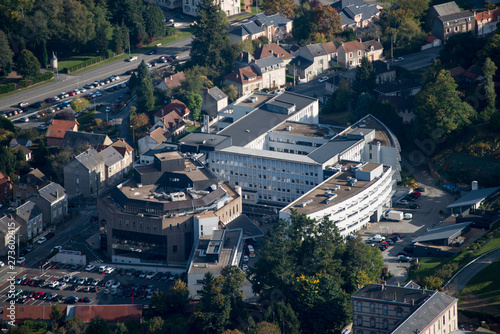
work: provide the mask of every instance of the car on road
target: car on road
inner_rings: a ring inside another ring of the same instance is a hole
[[[17,105],[22,108],[29,106],[27,105],[30,105],[26,102],[21,102]]]
[[[127,58],[127,61],[130,62],[134,61],[138,59],[137,56],[129,56],[131,57]]]
[[[397,259],[398,259],[399,262],[410,262],[411,260],[411,258],[407,256],[402,255],[398,255]]]
[[[4,265],[6,264],[2,261],[0,261],[0,267],[6,266]]]
[[[41,238],[37,240],[38,245],[39,244],[42,244],[46,242],[47,241],[46,237],[41,237]]]
[[[319,83],[322,83],[328,80],[328,76],[324,76],[322,77],[316,81]]]
[[[243,262],[248,262],[249,261],[249,257],[246,255],[244,255],[243,258]]]
[[[85,269],[87,271],[91,271],[95,269],[97,267],[93,264],[89,264]]]
[[[27,117],[22,117],[18,119],[18,122],[23,123],[29,122],[29,118]]]
[[[155,49],[153,49],[148,52],[146,53],[149,55],[151,55],[156,54],[157,50]]]
[[[48,239],[50,239],[55,236],[55,233],[53,232],[49,232],[45,237]]]
[[[396,57],[394,60],[394,62],[400,62],[404,60],[404,58],[402,57]]]
[[[19,257],[17,260],[17,264],[22,264],[26,262],[24,261],[26,261],[24,257]]]
[[[90,303],[92,302],[92,298],[91,298],[87,296],[88,297],[84,297],[81,301],[81,302],[86,303]]]

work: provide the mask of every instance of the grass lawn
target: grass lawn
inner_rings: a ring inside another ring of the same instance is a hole
[[[96,55],[76,55],[71,57],[64,60],[60,60],[58,63],[59,69],[59,71],[62,71],[63,69],[78,65],[86,61],[96,58]]]
[[[147,45],[142,48],[134,50],[134,53],[139,53],[144,52],[147,50],[145,49],[153,48],[157,46],[160,42],[162,46],[182,39],[192,36],[194,30],[191,28],[187,28],[185,29],[176,29],[176,31],[171,35],[167,36],[164,38],[160,40],[158,40]]]
[[[497,261],[482,270],[471,279],[461,293],[460,296],[463,296],[467,294],[473,294],[480,298],[488,299],[489,305],[494,306],[500,306],[500,285],[497,284],[496,279],[499,272],[500,274],[500,261]]]
[[[202,125],[191,125],[187,127],[186,132],[187,133],[193,132],[200,129]]]
[[[77,74],[97,67],[111,63],[115,61],[123,59],[128,58],[128,54],[123,54],[110,58],[96,64],[71,72],[71,74]]]
[[[418,279],[423,280],[425,277],[432,276],[435,271],[440,265],[444,264],[444,263],[443,259],[439,258],[421,258],[420,257],[419,262],[421,266],[420,269],[409,275],[408,280],[412,280],[416,281],[418,277]],[[446,259],[449,260],[449,258]]]

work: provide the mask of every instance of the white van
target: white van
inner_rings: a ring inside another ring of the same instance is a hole
[[[374,236],[369,239],[370,242],[380,242],[385,240],[385,237],[382,236],[378,234]]]
[[[410,213],[404,213],[404,219],[410,220],[411,218],[412,220],[412,214]]]

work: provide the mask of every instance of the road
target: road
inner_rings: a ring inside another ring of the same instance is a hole
[[[179,54],[179,61],[188,58],[188,51],[190,47],[192,37],[189,37],[158,48],[157,53],[153,55],[138,54],[138,60],[133,62],[128,62],[120,60],[74,75],[59,74],[57,81],[29,89],[0,99],[0,111],[8,111],[17,108],[18,103],[22,101],[27,102],[30,104],[38,101],[42,101],[46,98],[60,94],[62,92],[66,92],[77,88],[81,88],[84,84],[91,83],[96,80],[101,80],[112,75],[121,75],[128,70],[136,68],[143,59],[147,62],[158,58],[162,55],[168,56],[174,54]]]

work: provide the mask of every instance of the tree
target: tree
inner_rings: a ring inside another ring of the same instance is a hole
[[[198,24],[193,39],[190,54],[193,64],[208,67],[216,71],[220,71],[226,66],[227,56],[231,54],[231,47],[227,31],[229,27],[227,16],[220,10],[220,6],[211,0],[201,0],[198,6],[199,10],[197,21]],[[235,60],[231,59],[231,62]]]
[[[87,9],[87,7],[77,0],[67,0],[62,3],[62,9],[58,16],[58,20],[61,24],[57,30],[57,37],[70,45],[73,50],[81,50],[90,41],[94,39],[95,35],[95,24],[93,18],[94,15]]]
[[[187,106],[190,110],[190,116],[195,122],[199,120],[200,119],[200,115],[202,103],[202,98],[200,94],[192,93],[188,96],[187,102]]]
[[[288,17],[294,17],[295,3],[293,0],[261,0],[263,1],[259,4],[266,15],[270,15],[278,13],[283,16]]]
[[[144,78],[141,82],[141,97],[140,104],[142,111],[146,112],[147,114],[151,113],[154,109],[155,105],[155,100],[153,88],[151,81],[146,78]]]
[[[265,319],[269,322],[273,322],[280,327],[283,333],[296,334],[301,334],[301,325],[296,313],[293,309],[290,304],[281,301],[269,307],[265,315]]]
[[[67,320],[64,329],[66,330],[66,334],[83,334],[85,331],[85,325],[83,322],[81,318],[77,317]]]
[[[15,131],[14,125],[11,120],[5,117],[1,116],[0,117],[0,129],[4,129],[13,132]]]
[[[416,96],[415,101],[415,112],[418,118],[417,121],[421,132],[428,135],[432,135],[435,138],[439,138],[444,135],[460,129],[465,125],[470,124],[472,120],[476,115],[474,109],[468,104],[461,101],[459,93],[456,91],[457,85],[455,81],[451,76],[450,72],[446,70],[441,70],[434,81],[428,82]]]
[[[165,324],[164,320],[160,317],[154,317],[149,321],[148,328],[149,333],[154,334],[161,333],[165,332],[163,328]]]
[[[145,113],[140,113],[131,118],[130,124],[134,129],[135,130],[145,127],[149,126],[149,118],[147,114]]]
[[[69,111],[65,110],[66,111],[62,111],[56,114],[53,119],[70,120],[75,120],[75,116]]]
[[[24,78],[31,78],[39,75],[41,66],[39,62],[32,52],[26,49],[24,49],[19,56],[17,62],[17,72]]]
[[[341,25],[342,25],[341,17],[340,16],[335,9],[333,9],[331,5],[324,5],[320,4],[313,9],[313,20],[317,26],[317,31],[325,36],[329,40],[333,39],[334,36],[342,31]]]
[[[238,96],[238,92],[237,88],[234,85],[230,84],[232,85],[222,87],[222,91],[228,96],[228,99],[229,103],[230,103],[236,100]]]
[[[181,88],[186,99],[192,92],[197,94],[201,93],[204,87],[209,88],[213,87],[213,83],[208,78],[209,74],[213,74],[211,70],[205,67],[195,66],[185,71],[185,80],[181,84]]]
[[[50,319],[52,322],[53,323],[58,323],[62,321],[64,315],[60,307],[59,303],[58,303],[52,307],[50,315]]]
[[[77,112],[81,112],[89,107],[90,105],[89,101],[86,98],[80,97],[76,98],[70,104],[72,109]]]
[[[209,334],[214,333],[219,333],[223,332],[229,323],[231,304],[230,297],[222,293],[224,277],[222,276],[215,277],[209,272],[205,274],[203,281],[202,296],[199,303],[197,304],[195,312],[191,316],[189,320],[190,329],[190,333],[205,333]]]
[[[150,4],[147,8],[146,14],[145,15],[145,19],[146,31],[151,38],[162,38],[165,34],[165,24],[164,22],[165,18],[159,6],[155,4]]]
[[[115,53],[120,54],[124,52],[126,49],[128,52],[128,37],[129,31],[128,33],[128,29],[125,25],[123,20],[121,25],[117,24],[113,25],[113,49]]]
[[[412,12],[414,14],[415,18],[419,19],[423,18],[425,14],[429,8],[429,4],[427,0],[397,0],[394,4],[394,9],[399,9],[408,10]]]
[[[14,54],[11,49],[6,35],[3,31],[0,30],[0,70],[6,71],[6,70],[12,63],[12,59]]]
[[[140,83],[142,83],[143,79],[146,79],[151,82],[151,75],[146,64],[145,60],[142,60],[139,66],[138,67],[137,76]]]
[[[482,110],[481,116],[484,121],[488,121],[496,110],[496,97],[495,84],[493,80],[497,69],[497,67],[490,58],[486,58],[485,62],[483,66],[483,73],[485,77],[486,83],[484,87],[487,101],[487,104],[483,111]]]
[[[110,23],[105,19],[104,14],[104,9],[97,7],[100,9],[95,12],[100,13],[96,17],[96,25],[94,43],[97,53],[103,56],[107,56],[108,54],[109,41],[108,36],[110,29]]]
[[[314,21],[312,17],[313,16],[311,8],[308,2],[306,2],[297,8],[295,16],[293,20],[292,34],[296,40],[298,40],[300,45],[303,45],[303,41],[308,40],[312,32],[317,30],[317,26]]]
[[[257,326],[253,329],[252,334],[281,334],[281,331],[279,327],[275,324],[267,322],[264,321],[257,324]]]
[[[129,80],[129,85],[128,85],[131,91],[132,91],[137,87],[138,87],[140,82],[135,72],[133,72]]]
[[[411,49],[415,45],[421,45],[425,37],[425,34],[421,28],[419,22],[416,22],[414,19],[406,17],[407,18],[402,18],[401,22],[398,28],[394,31],[396,46],[408,49]]]
[[[340,111],[350,110],[351,94],[351,87],[349,79],[343,77],[340,80],[338,88],[335,91],[332,96],[333,106],[334,107],[333,111],[337,111],[342,112]]]
[[[460,66],[467,68],[471,66],[477,59],[478,55],[486,53],[487,47],[485,47],[486,39],[477,38],[471,33],[464,33],[460,34],[451,35],[440,51],[439,59],[446,65],[449,67]]]
[[[367,93],[372,94],[374,89],[376,85],[376,81],[375,72],[372,64],[365,55],[361,60],[360,66],[356,70],[355,79],[353,83],[353,93],[355,99],[363,93]]]
[[[89,324],[85,332],[85,334],[109,334],[111,333],[108,325],[102,318],[94,318]]]
[[[40,61],[41,65],[45,68],[49,63],[49,62],[46,45],[46,40],[44,39],[42,39],[40,43],[40,51],[41,55],[40,56]]]

